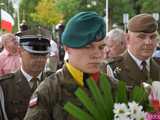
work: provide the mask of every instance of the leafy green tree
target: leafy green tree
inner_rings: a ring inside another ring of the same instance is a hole
[[[24,18],[30,26],[33,26],[39,24],[48,25],[48,26],[54,23],[56,24],[58,20],[61,20],[63,16],[63,21],[66,23],[73,15],[81,11],[95,11],[99,14],[103,16],[105,16],[105,5],[106,0],[49,0],[48,4],[47,4],[46,0],[40,0],[42,1],[36,0],[21,0],[20,9],[20,14],[21,22]],[[160,0],[112,0],[108,0],[109,2],[109,23],[110,29],[113,23],[115,23],[119,25],[123,25],[123,13],[128,13],[130,18],[131,17],[142,12],[147,12],[151,13],[160,11],[160,9],[157,4],[160,4]],[[5,0],[0,0],[5,2],[7,1]],[[45,13],[49,13],[50,14],[45,14]],[[96,4],[92,4],[95,3],[96,1]],[[54,13],[55,15],[52,14]]]
[[[34,22],[32,16],[31,18],[31,13],[34,13],[35,12],[35,8],[37,5],[39,0],[21,0],[20,5],[20,20],[21,22],[24,18],[26,20],[28,25],[31,26],[37,25],[39,23]]]
[[[160,10],[159,3],[160,5],[160,0],[153,0],[155,1],[151,0],[139,0],[139,5],[140,3],[142,7],[141,8],[141,12],[153,13],[154,12],[159,12]]]
[[[14,12],[14,10],[12,4],[9,0],[0,0],[0,8],[4,9],[5,10],[11,14],[12,16]]]
[[[58,12],[56,8],[53,0],[42,0],[40,1],[39,1],[37,6],[35,8],[35,12],[33,13],[31,13],[31,15],[34,21],[36,21],[45,26],[56,24],[63,18],[63,15]]]
[[[72,16],[76,13],[82,11],[95,11],[100,14],[100,15],[105,16],[105,9],[106,1],[104,0],[57,0],[56,3],[58,8],[64,16],[64,18],[66,21]],[[131,15],[135,14],[134,13],[134,11],[131,5],[130,4],[129,0],[109,0],[109,18],[110,26],[114,23],[118,23],[122,24],[123,18],[123,13],[129,13]],[[94,2],[96,2],[96,4],[94,5],[91,4]],[[87,7],[89,3],[89,5],[91,6]]]
[[[95,11],[99,13],[100,15],[104,15],[105,0],[98,0],[100,1],[96,0],[57,0],[56,3],[56,5],[58,9],[64,16],[64,20],[66,21],[75,14],[81,11]],[[87,7],[87,5],[90,5],[90,7]]]
[[[64,20],[67,20],[72,16],[79,11],[79,8],[80,0],[56,0],[55,4],[56,4],[57,9],[64,15]]]
[[[110,26],[114,23],[121,25],[123,25],[123,13],[128,13],[130,17],[131,16],[134,15],[134,11],[132,5],[131,5],[129,0],[109,0],[109,20]]]

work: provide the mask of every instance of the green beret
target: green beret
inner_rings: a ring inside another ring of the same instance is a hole
[[[158,24],[155,19],[154,19],[152,15],[148,14],[140,14],[138,15],[137,15],[131,18],[128,23],[128,30],[132,32],[139,32],[150,33],[155,32],[158,28]]]
[[[106,26],[103,17],[99,16],[96,12],[80,12],[71,18],[67,24],[64,31],[62,35],[62,39],[61,39],[63,44],[69,47],[74,48],[79,48],[84,47],[89,44],[95,41],[101,40],[105,37],[106,33]]]

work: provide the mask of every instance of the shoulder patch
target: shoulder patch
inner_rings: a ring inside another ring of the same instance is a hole
[[[8,73],[10,74],[5,74],[7,75],[0,76],[0,81],[14,77],[14,74],[12,73]]]
[[[37,95],[33,95],[30,100],[29,103],[29,107],[32,108],[38,105],[38,96]]]

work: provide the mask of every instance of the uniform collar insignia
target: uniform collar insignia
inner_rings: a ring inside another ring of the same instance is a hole
[[[119,67],[116,67],[113,72],[116,76],[117,75],[123,70]]]

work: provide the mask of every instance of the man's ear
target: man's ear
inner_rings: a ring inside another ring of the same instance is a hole
[[[69,55],[70,51],[70,48],[66,46],[64,46],[65,53],[66,51]]]

